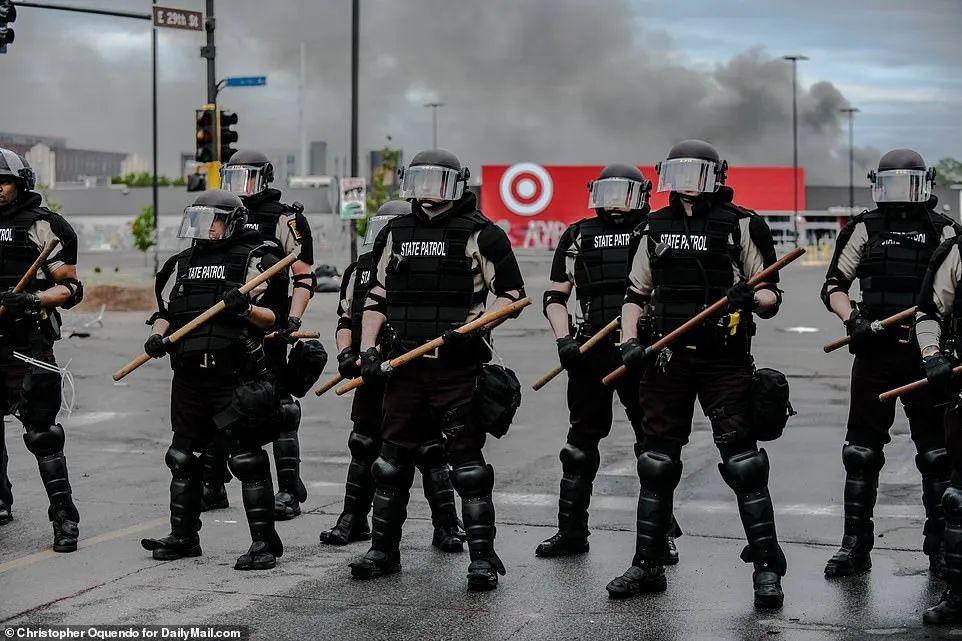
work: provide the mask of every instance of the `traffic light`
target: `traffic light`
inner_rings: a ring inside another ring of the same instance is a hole
[[[208,163],[216,160],[217,143],[216,139],[215,116],[213,105],[208,104],[201,109],[195,110],[196,118],[196,142],[195,161],[202,163]]]
[[[0,0],[0,54],[6,54],[8,45],[14,42],[15,35],[14,31],[9,25],[13,23],[16,19],[16,8],[13,4],[12,0]]]
[[[238,117],[236,113],[226,111],[220,108],[218,112],[219,151],[218,160],[222,163],[228,162],[237,149],[230,145],[238,141],[238,133],[231,128],[236,125],[238,121]]]

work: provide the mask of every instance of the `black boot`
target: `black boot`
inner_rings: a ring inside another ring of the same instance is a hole
[[[301,514],[300,504],[307,499],[307,490],[299,474],[299,466],[300,462],[298,437],[296,431],[282,432],[273,445],[278,481],[278,491],[274,501],[275,509],[275,519],[280,520],[289,520]]]
[[[369,540],[371,536],[367,516],[371,508],[375,490],[371,467],[376,458],[380,445],[376,439],[357,432],[352,432],[348,442],[352,457],[348,469],[343,511],[332,529],[320,532],[319,539],[322,544],[342,546],[355,541]]]
[[[494,548],[494,541],[496,536],[495,511],[491,493],[494,486],[494,472],[492,466],[485,463],[481,451],[458,452],[456,459],[453,455],[452,481],[462,500],[462,511],[471,562],[467,574],[468,589],[472,591],[485,591],[495,589],[498,584],[498,575],[504,575],[506,571],[502,562]]]
[[[568,442],[560,453],[563,473],[560,485],[559,495],[558,532],[537,546],[536,556],[546,558],[573,555],[589,551],[588,511],[593,487],[593,480],[600,464],[600,456],[596,447],[592,449],[579,447]]]
[[[872,519],[874,507],[876,501],[879,472],[884,464],[884,457],[881,450],[855,445],[845,445],[841,454],[846,471],[846,478],[844,492],[844,532],[841,547],[827,563],[824,571],[825,577],[842,577],[870,570],[871,564],[870,553],[874,544],[874,524]]]
[[[364,580],[373,579],[400,572],[401,568],[399,547],[414,475],[413,454],[409,451],[385,442],[380,457],[373,463],[372,471],[376,486],[373,505],[372,545],[367,553],[350,564],[353,578]]]
[[[202,473],[198,461],[191,455],[178,451],[172,457],[170,449],[167,456],[167,461],[174,474],[170,484],[170,509],[171,535],[158,539],[142,539],[141,544],[144,549],[152,552],[153,558],[157,560],[174,560],[187,557],[196,557],[202,554],[198,533],[201,527],[200,516]]]
[[[667,581],[664,572],[664,566],[655,562],[635,559],[630,567],[620,576],[609,582],[606,587],[610,599],[624,599],[647,593],[665,592],[667,585]]]
[[[13,520],[11,508],[4,502],[0,499],[0,526],[5,525],[10,522]]]
[[[741,556],[742,561],[754,563],[753,581],[754,593],[754,603],[757,608],[779,608],[783,604],[784,596],[780,583],[781,578],[786,572],[786,561],[777,540],[772,502],[768,488],[769,462],[766,451],[762,449],[744,451],[724,458],[719,467],[722,477],[735,493],[739,511],[748,543]]]
[[[226,509],[229,505],[225,484],[233,478],[227,466],[227,454],[220,442],[216,442],[209,445],[202,454],[201,458],[203,466],[203,486],[201,506],[201,512],[216,509]]]
[[[242,481],[243,500],[252,540],[252,544],[248,552],[239,557],[234,566],[236,570],[264,570],[276,567],[276,559],[283,555],[283,544],[274,527],[273,490],[270,477],[254,481],[248,480]]]
[[[949,457],[944,447],[919,453],[916,457],[916,465],[922,475],[922,499],[926,514],[926,519],[923,529],[923,552],[929,557],[929,570],[940,577],[944,564],[944,547],[943,542],[945,526],[944,512],[941,503],[943,495],[949,484],[950,468]]]
[[[923,623],[930,625],[962,624],[962,479],[956,478],[957,472],[953,472],[952,481],[942,496],[942,502],[945,518],[944,541],[944,573],[948,586],[937,605],[925,611],[923,615]]]
[[[50,503],[48,515],[53,527],[54,532],[53,551],[63,553],[76,551],[79,532],[79,513],[73,502],[66,461],[63,450],[52,454],[37,456],[38,466]]]
[[[13,501],[12,490],[12,485],[7,474],[8,458],[5,442],[5,430],[2,417],[0,417],[0,525],[4,525],[8,523],[12,520],[12,505]]]

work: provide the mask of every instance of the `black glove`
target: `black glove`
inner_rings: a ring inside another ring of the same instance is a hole
[[[302,325],[302,322],[300,318],[296,316],[289,316],[287,324],[285,327],[277,331],[279,337],[291,344],[296,343],[298,339],[291,337],[291,334],[300,330]]]
[[[733,311],[750,312],[756,307],[755,294],[755,290],[750,286],[746,282],[742,281],[729,288],[726,294],[729,302],[729,309]]]
[[[240,292],[237,287],[228,291],[222,299],[225,304],[225,312],[242,317],[246,317],[250,314],[251,304],[249,296]]]
[[[953,367],[952,361],[943,352],[938,352],[929,356],[923,358],[926,374],[926,378],[934,390],[939,393],[947,395],[951,392],[953,375],[952,371]]]
[[[876,342],[877,334],[872,327],[871,321],[861,314],[858,310],[854,310],[845,324],[848,336],[850,337],[849,350],[851,354],[857,354],[866,351],[874,346]]]
[[[474,335],[470,333],[465,334],[458,332],[453,329],[445,331],[442,336],[445,346],[455,350],[464,348],[470,345],[476,340]]]
[[[387,377],[387,373],[381,370],[381,366],[384,361],[381,354],[376,348],[372,347],[365,351],[360,357],[361,363],[360,369],[361,375],[365,383],[374,383],[379,382]]]
[[[583,355],[580,351],[580,345],[574,338],[568,337],[557,338],[557,347],[559,359],[562,366],[565,370],[572,371],[579,369],[583,362]]]
[[[0,295],[0,302],[7,310],[7,314],[14,318],[20,318],[29,315],[37,314],[41,308],[40,298],[35,294],[26,292],[14,293],[11,289]]]
[[[350,346],[344,349],[337,355],[338,367],[338,373],[345,379],[349,380],[355,378],[360,375],[360,369],[356,363],[358,356]]]
[[[642,345],[637,338],[633,338],[622,343],[621,348],[622,361],[626,368],[633,373],[641,373],[646,369],[655,363],[658,353]]]
[[[160,335],[155,333],[150,335],[144,345],[144,352],[153,358],[161,358],[169,354],[173,346],[169,339]]]

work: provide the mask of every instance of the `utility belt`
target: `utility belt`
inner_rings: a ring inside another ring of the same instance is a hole
[[[238,348],[184,355],[172,354],[171,359],[171,366],[177,373],[200,375],[207,375],[226,378],[261,378],[262,369],[251,355]]]
[[[672,349],[677,353],[688,352],[711,356],[721,354],[750,353],[751,339],[757,329],[750,312],[735,311],[708,320],[698,327],[688,332],[672,344]],[[653,319],[648,317],[639,322],[639,337],[646,336],[648,344],[654,343],[670,332],[658,332],[654,327]]]
[[[55,309],[41,309],[37,315],[24,317],[17,319],[11,319],[7,317],[0,321],[0,344],[20,346],[31,346],[39,338],[42,343],[49,345],[61,338],[61,318],[59,312]]]
[[[582,344],[602,330],[604,327],[598,327],[590,326],[586,323],[581,323],[576,328],[574,334],[574,338]],[[616,347],[620,346],[623,341],[623,334],[622,329],[620,326],[599,341],[599,345],[607,344]]]
[[[477,363],[488,362],[491,358],[491,352],[478,332],[473,332],[471,341],[463,346],[454,347],[442,345],[423,355],[422,359],[437,361],[442,364],[462,365],[468,363]],[[422,346],[431,341],[427,340],[418,341],[398,338],[392,341],[391,348],[388,353],[393,358]]]

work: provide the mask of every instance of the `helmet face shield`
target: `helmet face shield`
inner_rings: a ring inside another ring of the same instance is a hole
[[[873,200],[877,203],[918,203],[927,202],[931,196],[932,185],[926,170],[912,169],[896,169],[880,171],[876,174],[872,182],[872,188]]]
[[[226,225],[231,212],[208,206],[191,205],[184,210],[184,216],[178,234],[178,238],[187,238],[197,240],[220,240],[227,235]]]
[[[429,165],[418,165],[409,167],[402,171],[399,198],[407,199],[451,201],[460,199],[464,189],[464,183],[459,179],[460,172],[456,170],[445,167]]]
[[[376,215],[367,220],[363,242],[363,246],[368,248],[372,247],[378,235],[387,225],[390,220],[397,216]]]
[[[222,166],[221,171],[221,177],[222,189],[239,196],[249,196],[259,193],[267,188],[266,171],[265,166],[238,165],[236,166]]]
[[[638,181],[625,178],[602,178],[591,183],[589,193],[589,208],[596,209],[603,209],[616,208],[628,210],[640,209],[646,204],[648,197],[646,185]]]
[[[704,193],[716,191],[718,186],[717,177],[717,163],[711,161],[695,158],[674,158],[663,161],[660,165],[657,192],[693,192]]]

